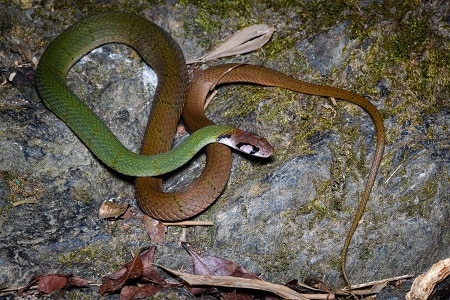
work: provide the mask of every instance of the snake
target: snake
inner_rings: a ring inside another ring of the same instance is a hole
[[[205,99],[211,90],[218,86],[233,83],[249,83],[264,86],[282,88],[306,94],[340,99],[357,105],[367,112],[374,124],[376,136],[376,145],[366,184],[349,230],[345,239],[341,254],[341,270],[348,287],[351,291],[350,282],[345,268],[347,254],[350,243],[361,219],[368,201],[382,160],[385,144],[385,132],[383,119],[377,108],[369,101],[360,95],[351,91],[329,86],[318,85],[299,80],[267,67],[244,64],[224,64],[211,67],[197,74],[191,85],[184,110],[182,116],[189,130],[194,131],[215,124],[205,116],[204,108],[204,101],[199,100]],[[231,152],[230,148],[220,144],[211,144],[206,147],[219,158],[228,156]],[[207,177],[214,164],[212,160],[207,160],[202,176]]]
[[[157,219],[170,221],[186,219],[199,214],[213,203],[226,186],[231,170],[231,148],[250,155],[266,158],[273,154],[274,149],[266,139],[258,135],[227,125],[217,125],[205,116],[204,101],[209,92],[217,86],[234,83],[246,83],[283,88],[302,93],[344,100],[359,106],[367,112],[374,123],[376,131],[376,147],[365,188],[346,238],[341,255],[341,267],[344,278],[350,287],[345,265],[348,248],[364,211],[377,175],[383,154],[385,139],[383,120],[375,106],[365,98],[353,92],[338,88],[307,83],[266,67],[243,64],[225,64],[211,67],[198,73],[191,82],[182,50],[169,34],[159,26],[140,16],[119,12],[93,14],[82,19],[67,29],[48,45],[41,57],[37,67],[35,80],[36,90],[46,107],[65,123],[96,157],[107,166],[122,174],[136,177],[135,188],[138,205],[147,214]],[[157,74],[158,82],[140,152],[136,153],[126,148],[98,116],[70,90],[66,82],[67,73],[78,60],[94,49],[107,43],[118,43],[128,45],[138,52],[141,57]],[[173,193],[166,193],[162,188],[162,175],[178,169],[206,146],[206,162],[202,174],[183,190]],[[173,148],[173,140],[181,115],[191,135],[180,144]]]

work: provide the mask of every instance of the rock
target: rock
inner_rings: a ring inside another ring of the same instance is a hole
[[[379,108],[385,120],[388,141],[383,161],[368,206],[349,249],[347,270],[353,284],[406,274],[418,274],[438,260],[448,256],[450,200],[449,177],[449,136],[448,67],[445,62],[449,42],[447,28],[450,5],[434,1],[412,5],[407,2],[387,9],[375,1],[363,1],[360,7],[345,7],[335,16],[326,15],[328,10],[315,10],[304,6],[297,8],[266,7],[256,3],[255,20],[277,26],[274,38],[260,53],[229,59],[271,66],[300,79],[354,90],[365,96]],[[337,288],[344,285],[340,271],[340,252],[364,186],[374,149],[373,124],[366,114],[353,106],[338,102],[334,112],[323,107],[330,100],[269,89],[229,87],[220,89],[220,97],[213,101],[207,113],[216,121],[234,125],[263,134],[277,147],[275,158],[262,161],[235,154],[232,176],[227,188],[213,206],[198,218],[214,220],[214,228],[189,228],[186,234],[187,241],[205,253],[230,259],[265,279],[278,283],[314,274]],[[98,281],[130,258],[130,254],[151,243],[141,223],[134,219],[112,222],[98,219],[98,209],[103,201],[110,199],[135,206],[132,179],[119,175],[102,165],[71,132],[68,128],[41,104],[28,102],[10,84],[0,88],[0,282],[9,287],[24,285],[36,273],[67,272]],[[136,152],[144,129],[152,95],[147,69],[133,52],[125,47],[107,46],[85,58],[73,68],[68,79],[69,85],[99,113],[125,145]],[[143,10],[148,18],[160,21],[194,57],[207,45],[216,43],[216,35],[224,36],[238,29],[238,6],[227,18],[219,17],[219,10],[212,12],[194,5],[169,4],[159,5],[154,16],[151,9]],[[167,245],[157,248],[157,262],[174,269],[190,270],[190,258],[179,244],[181,230],[170,228]],[[28,27],[42,34],[56,22],[61,32],[66,26],[64,9],[47,10],[34,8],[26,11],[35,18],[25,18]],[[169,191],[187,183],[201,171],[203,155],[165,181]],[[42,44],[27,44],[20,30],[7,31],[38,56],[55,33]],[[199,13],[212,15],[210,26],[214,26],[214,16],[227,23],[208,32],[202,19],[191,18]],[[0,65],[6,71],[22,58],[19,54],[8,53]],[[422,29],[428,34],[409,39],[401,32],[407,28],[410,36]],[[13,36],[7,35],[3,41],[3,53],[13,41]],[[205,41],[195,47],[188,33],[196,33],[195,39]],[[326,18],[336,18],[326,26],[316,25]],[[24,201],[23,205],[13,206],[14,201]]]

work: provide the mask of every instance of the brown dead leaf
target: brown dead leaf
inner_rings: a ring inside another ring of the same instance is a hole
[[[162,285],[166,284],[165,280],[164,280],[154,268],[153,261],[154,263],[154,255],[156,247],[152,247],[146,251],[142,254],[141,255],[141,259],[143,266],[143,271],[142,275],[143,279],[153,283],[155,284]]]
[[[63,289],[67,284],[68,283],[68,279],[66,276],[62,276],[54,274],[52,275],[46,275],[40,276],[37,283],[38,289],[39,291],[44,293],[49,294],[55,291]]]
[[[108,201],[104,201],[106,202],[103,202],[99,210],[99,217],[105,219],[114,218],[118,218],[122,216],[129,208],[129,204],[121,204],[114,202]]]
[[[146,285],[144,286],[125,286],[121,289],[120,296],[120,300],[139,299],[140,299],[152,296],[159,292],[163,287],[161,286]]]
[[[193,262],[193,273],[196,275],[206,275],[227,276],[240,277],[252,279],[260,279],[259,277],[250,272],[249,272],[237,264],[229,260],[214,256],[202,256],[198,254],[183,243],[184,248],[188,251],[192,258]]]
[[[286,283],[285,285],[291,289],[300,293],[309,293],[312,291],[320,291],[316,289],[299,282],[298,281],[297,279],[293,279]]]
[[[314,277],[308,276],[307,276],[304,281],[304,284],[314,288],[323,292],[332,292],[332,289],[329,284],[322,280]]]
[[[133,260],[129,262],[124,266],[114,273],[110,275],[106,276],[102,278],[102,284],[100,287],[100,294],[103,295],[112,293],[122,288],[127,281],[141,277],[143,272],[143,267],[142,262],[140,258],[140,255],[136,255]]]
[[[246,278],[250,279],[261,280],[259,277],[249,272],[237,264],[229,260],[214,256],[202,256],[191,249],[184,243],[182,244],[187,251],[188,251],[192,258],[193,262],[193,274],[198,275],[228,276]],[[243,289],[238,291],[231,289],[221,291],[221,297],[224,299],[236,299],[249,300],[253,299],[252,295]],[[195,294],[205,293],[204,292],[211,289],[209,288],[191,288],[191,293]]]
[[[235,290],[232,291],[228,293],[221,292],[221,299],[226,300],[238,300],[236,299],[243,300],[252,300],[255,298],[250,294],[242,293],[238,292]]]
[[[163,223],[157,220],[152,218],[147,215],[142,215],[141,219],[144,225],[145,230],[153,243],[160,245],[164,245],[166,240],[166,236],[167,228]]]
[[[34,276],[27,285],[22,289],[17,292],[20,294],[27,291],[31,287],[37,285],[38,291],[45,294],[49,294],[55,291],[77,287],[89,287],[89,281],[83,278],[75,276],[71,274],[46,274],[44,275]]]
[[[109,275],[102,278],[103,283],[100,287],[100,294],[103,295],[112,293],[121,290],[121,295],[124,294],[124,299],[135,299],[137,296],[132,295],[145,295],[142,297],[153,295],[167,285],[165,281],[156,271],[153,266],[155,247],[151,247],[133,258],[134,259],[127,263],[117,271]],[[149,285],[150,282],[153,285]]]

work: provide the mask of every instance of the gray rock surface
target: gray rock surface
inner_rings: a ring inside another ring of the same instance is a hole
[[[423,272],[435,262],[450,256],[450,179],[449,175],[450,77],[448,49],[450,45],[450,4],[445,1],[429,1],[425,3],[386,1],[360,1],[353,6],[316,5],[326,10],[304,4],[280,6],[272,4],[237,4],[233,7],[218,8],[192,4],[168,3],[132,8],[117,3],[116,10],[138,11],[170,32],[180,44],[188,58],[198,57],[226,36],[247,24],[267,23],[277,28],[273,40],[260,52],[226,60],[265,65],[306,81],[350,89],[364,95],[379,108],[385,120],[387,143],[384,159],[366,212],[351,244],[347,262],[349,275],[354,283]],[[352,105],[340,102],[331,110],[323,106],[330,100],[257,87],[223,87],[207,112],[217,123],[230,124],[262,134],[278,149],[272,160],[258,160],[234,154],[233,171],[227,188],[215,204],[197,219],[214,221],[214,228],[187,228],[186,239],[197,250],[232,260],[269,281],[281,283],[313,274],[337,287],[344,285],[340,272],[340,252],[365,182],[374,151],[373,125],[367,115]],[[62,122],[41,104],[27,100],[26,78],[0,87],[0,285],[11,287],[23,285],[36,273],[67,272],[98,281],[126,261],[140,248],[151,244],[142,224],[135,219],[111,222],[98,218],[98,209],[104,201],[111,200],[136,206],[131,178],[124,177],[103,166]],[[68,84],[102,117],[126,146],[138,151],[152,97],[151,72],[128,47],[106,46],[84,58],[70,71]],[[1,22],[0,67],[5,76],[18,71],[14,63],[30,63],[30,55],[39,58],[48,42],[65,28],[93,9],[88,7],[66,8],[49,3],[47,7],[22,8],[7,4],[0,4],[9,17]],[[174,269],[191,269],[190,258],[180,245],[181,229],[170,227],[166,245],[157,249],[158,262]],[[187,183],[202,170],[203,154],[165,182],[169,191]]]

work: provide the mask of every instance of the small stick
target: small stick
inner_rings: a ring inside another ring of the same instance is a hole
[[[170,222],[163,222],[161,223],[165,226],[212,226],[215,224],[211,221],[202,221],[188,220],[188,221]]]

